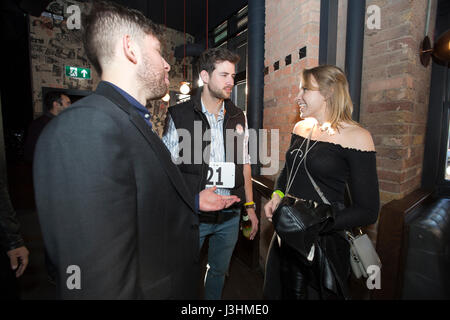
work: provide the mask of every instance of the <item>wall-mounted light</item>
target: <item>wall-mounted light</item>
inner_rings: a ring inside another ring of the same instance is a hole
[[[434,45],[434,47],[431,47],[431,43],[428,36],[425,37],[421,44],[420,51],[420,61],[426,68],[429,64],[430,60],[432,56],[444,62],[450,62],[450,29],[441,35]]]

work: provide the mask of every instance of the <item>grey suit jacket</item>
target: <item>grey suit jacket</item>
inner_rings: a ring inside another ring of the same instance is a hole
[[[197,298],[199,237],[198,232],[198,218],[194,206],[194,195],[188,190],[178,169],[172,162],[169,151],[128,101],[107,83],[101,82],[95,93],[77,102],[63,112],[46,127],[38,140],[34,161],[34,179],[37,208],[46,248],[58,271],[57,283],[60,297],[70,299],[190,299]]]

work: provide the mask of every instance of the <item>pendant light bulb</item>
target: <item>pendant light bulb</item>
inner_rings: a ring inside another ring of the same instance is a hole
[[[167,102],[171,101],[170,100],[170,96],[169,93],[165,93],[167,94],[162,98],[162,101]]]
[[[180,87],[180,91],[181,93],[186,95],[189,94],[190,90],[190,87],[188,82],[182,82]]]

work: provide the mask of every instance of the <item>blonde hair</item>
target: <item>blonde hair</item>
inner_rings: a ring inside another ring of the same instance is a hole
[[[302,77],[304,83],[304,87],[311,89],[315,87],[312,84],[312,76],[318,84],[318,89],[322,95],[327,101],[327,113],[329,117],[328,121],[330,122],[332,128],[337,129],[340,127],[342,122],[359,125],[360,124],[352,119],[353,104],[350,96],[348,82],[344,73],[340,68],[332,65],[323,65],[308,69],[303,70]]]

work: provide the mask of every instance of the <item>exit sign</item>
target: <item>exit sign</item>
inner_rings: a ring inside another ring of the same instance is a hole
[[[65,68],[65,72],[66,76],[75,78],[84,79],[90,79],[91,77],[91,72],[89,68],[82,68],[70,66],[66,66]]]

